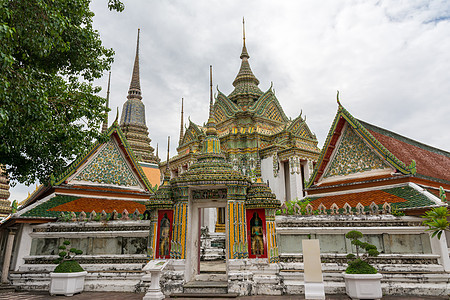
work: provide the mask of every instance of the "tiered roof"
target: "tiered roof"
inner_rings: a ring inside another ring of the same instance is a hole
[[[153,190],[116,120],[100,140],[93,144],[86,154],[80,156],[67,167],[63,173],[51,177],[49,184],[40,186],[22,205],[14,219],[41,219],[56,218],[63,212],[73,212],[77,215],[82,212],[88,214],[93,211],[99,213],[103,211],[110,213],[115,210],[121,214],[125,209],[131,214],[137,210],[142,214],[145,210],[144,202],[149,198]]]

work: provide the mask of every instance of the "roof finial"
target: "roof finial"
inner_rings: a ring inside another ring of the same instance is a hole
[[[245,48],[245,19],[243,16],[243,45]]]
[[[135,59],[130,87],[129,89],[127,99],[133,98],[142,99],[141,92],[140,84],[139,63],[139,41],[140,29],[138,29],[137,42]]]
[[[156,156],[159,160],[158,148],[158,144],[157,142],[156,151]]]
[[[340,107],[341,105],[339,98],[339,90],[337,90],[337,102]]]
[[[109,103],[110,87],[111,72],[109,72],[108,83],[107,89],[106,104],[106,109],[110,108],[109,107]],[[103,123],[101,132],[103,133],[107,131],[108,127],[108,112],[106,112],[105,115]]]
[[[210,103],[209,114],[209,118],[213,117],[213,94],[212,73],[212,65],[210,65]]]
[[[209,118],[207,124],[207,129],[206,134],[209,135],[216,135],[217,133],[215,126],[216,126],[216,123],[214,115],[213,98],[213,94],[212,75],[212,65],[210,65],[210,101],[209,114]]]
[[[163,185],[164,185],[168,184],[171,176],[170,172],[169,159],[170,140],[170,136],[168,136],[167,156],[166,167],[165,172],[164,170]]]
[[[169,157],[170,143],[170,136],[168,136],[168,140],[167,153],[167,168],[169,165]]]
[[[180,131],[179,144],[180,146],[183,138],[184,132],[183,128],[184,126],[184,119],[183,117],[184,113],[183,109],[184,103],[184,98],[182,98],[181,111],[181,116]]]
[[[116,117],[114,123],[116,123],[117,126],[118,124],[119,111],[119,107],[115,107],[117,108],[116,115]]]
[[[249,59],[249,57],[246,47],[245,38],[246,40],[245,35],[245,21],[243,16],[243,45],[242,52],[240,57],[241,59],[245,58]]]

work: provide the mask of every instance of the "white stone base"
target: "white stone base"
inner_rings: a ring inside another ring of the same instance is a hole
[[[165,298],[164,294],[161,291],[161,289],[148,289],[148,290],[144,297],[143,296],[143,300],[160,300]]]
[[[58,295],[73,296],[73,294],[82,292],[84,289],[84,282],[87,271],[82,272],[66,273],[50,273],[51,282],[50,285],[50,295]]]
[[[349,274],[343,273],[344,278],[345,282],[347,295],[353,299],[381,299],[382,295],[381,282],[382,275],[380,273],[374,274]]]
[[[305,290],[305,299],[325,299],[325,291],[324,284],[323,282],[319,283],[304,282]]]

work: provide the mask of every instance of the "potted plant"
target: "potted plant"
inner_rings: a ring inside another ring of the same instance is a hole
[[[376,246],[359,240],[364,236],[360,231],[349,231],[345,236],[346,238],[351,240],[351,242],[356,248],[356,255],[352,254],[353,253],[347,255],[348,260],[348,266],[346,270],[343,274],[345,282],[347,295],[353,299],[379,299],[382,297],[381,282],[382,275],[372,266],[367,261],[367,257],[376,257],[379,253]],[[365,250],[365,254],[360,254],[360,250]]]
[[[62,294],[66,296],[72,296],[73,294],[82,292],[84,288],[84,281],[87,273],[74,258],[75,256],[83,253],[82,251],[75,248],[67,249],[70,244],[70,241],[64,241],[63,245],[59,246],[59,258],[54,262],[59,264],[50,275],[51,280],[50,285],[50,295]]]

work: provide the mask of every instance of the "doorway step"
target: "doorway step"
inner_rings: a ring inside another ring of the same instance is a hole
[[[7,284],[0,284],[0,293],[6,293],[15,292],[15,287],[11,285]]]
[[[225,281],[213,281],[209,280],[207,281],[203,281],[197,280],[198,275],[195,280],[184,284],[183,289],[183,293],[179,293],[170,295],[170,298],[224,298],[234,298],[238,297],[238,293],[228,293],[228,283]]]

